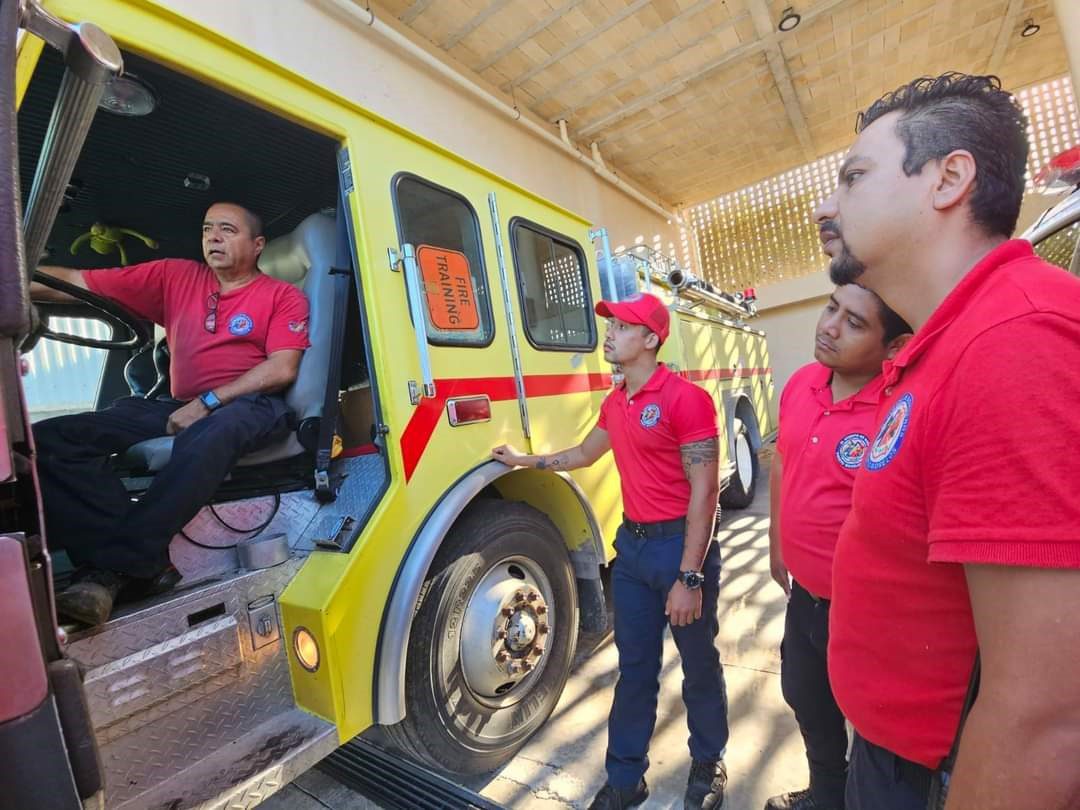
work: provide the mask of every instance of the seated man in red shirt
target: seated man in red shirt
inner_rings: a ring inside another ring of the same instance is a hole
[[[832,558],[839,531],[850,509],[852,486],[876,426],[875,415],[881,391],[881,363],[895,355],[911,336],[911,328],[873,293],[854,284],[837,286],[817,323],[814,354],[816,361],[796,371],[785,387],[779,402],[779,435],[770,473],[770,556],[772,576],[789,595],[782,646],[781,684],[785,700],[794,711],[805,744],[810,774],[810,788],[769,798],[765,810],[844,810],[848,740],[844,717],[835,701],[828,680],[826,652],[832,576]]]
[[[33,426],[49,544],[66,550],[78,568],[72,586],[56,595],[57,610],[62,615],[94,626],[105,622],[122,587],[144,592],[163,583],[169,565],[168,546],[172,537],[207,503],[238,458],[281,436],[288,428],[288,411],[280,393],[295,380],[303,351],[307,348],[308,300],[289,283],[261,274],[256,263],[265,244],[260,217],[238,205],[220,202],[208,208],[202,227],[205,264],[184,259],[164,259],[117,269],[91,270],[39,267],[42,272],[117,302],[130,311],[165,328],[170,348],[171,399],[124,398],[105,410],[48,419]],[[107,458],[141,441],[165,435],[176,435],[170,460],[135,504]],[[39,300],[70,300],[67,295],[35,283],[30,293]]]
[[[915,329],[915,337],[885,366],[877,424],[853,489],[852,509],[835,546],[828,660],[833,693],[855,730],[847,792],[847,810],[921,810],[946,781],[942,776],[957,740],[956,766],[948,780],[948,810],[1066,810],[1080,802],[1080,520],[1080,417],[1080,280],[1036,257],[1027,241],[1011,240],[1024,192],[1028,153],[1025,114],[996,77],[947,74],[914,81],[872,104],[858,119],[859,135],[840,168],[838,188],[815,212],[835,283],[856,282],[874,291]],[[962,718],[975,661],[981,660],[981,684],[965,722]]]

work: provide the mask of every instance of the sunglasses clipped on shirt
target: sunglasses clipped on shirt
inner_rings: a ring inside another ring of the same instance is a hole
[[[204,321],[204,327],[207,332],[212,333],[216,333],[216,329],[218,305],[220,295],[220,291],[214,291],[208,298],[206,303],[208,311]]]

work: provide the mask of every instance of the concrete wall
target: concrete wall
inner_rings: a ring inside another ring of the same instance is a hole
[[[362,24],[358,25],[319,0],[230,0],[224,3],[207,0],[160,0],[166,6],[195,21],[228,36],[235,41],[498,174],[609,229],[612,244],[645,242],[673,253],[681,248],[678,228],[598,176],[591,169],[525,129],[510,117],[461,90]],[[384,13],[380,19],[392,22]]]
[[[760,317],[753,324],[767,333],[769,351],[777,398],[794,371],[813,360],[814,329],[818,318],[833,287],[825,271],[757,288]]]

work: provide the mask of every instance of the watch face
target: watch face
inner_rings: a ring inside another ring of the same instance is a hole
[[[704,577],[702,573],[698,572],[684,572],[681,577],[684,584],[688,587],[693,589],[701,586],[704,581]]]

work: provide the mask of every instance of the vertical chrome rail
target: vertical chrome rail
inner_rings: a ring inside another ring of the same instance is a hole
[[[23,7],[23,27],[64,53],[66,68],[49,124],[29,195],[23,222],[24,240],[27,265],[31,272],[40,260],[106,84],[109,80],[122,72],[123,64],[119,48],[103,30],[90,23],[69,24],[53,16],[32,0]]]

